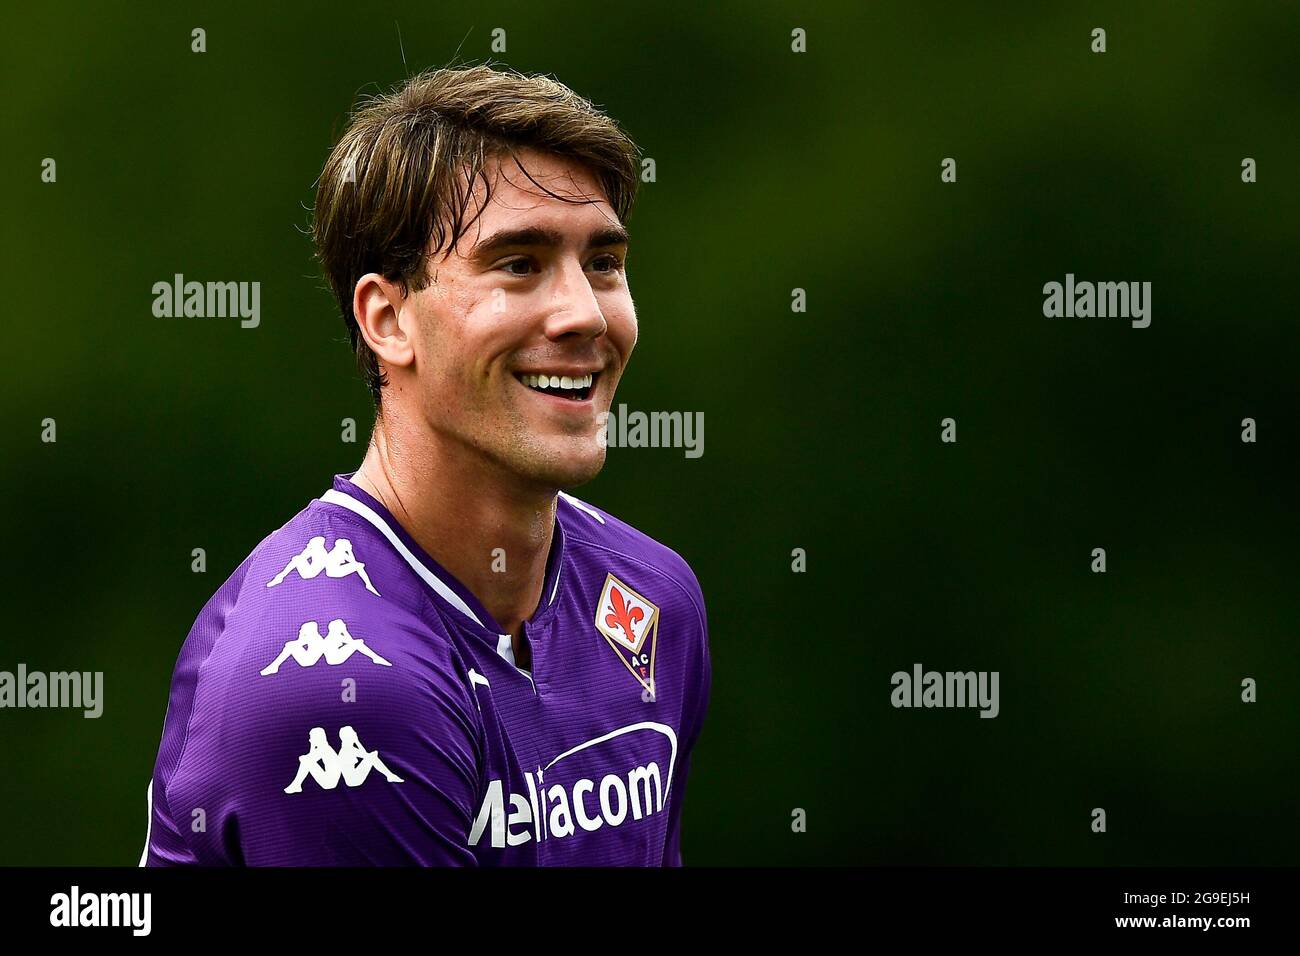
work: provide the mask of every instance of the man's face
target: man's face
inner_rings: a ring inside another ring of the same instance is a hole
[[[403,305],[414,310],[419,324],[414,337],[416,388],[427,426],[527,481],[551,488],[571,487],[595,477],[605,461],[605,448],[597,436],[637,337],[637,321],[624,267],[627,250],[623,228],[594,178],[581,165],[552,155],[529,150],[519,153],[527,175],[508,157],[487,169],[494,182],[491,200],[448,258],[432,254],[427,261],[431,282]],[[480,180],[471,212],[481,206],[484,187]],[[575,202],[553,198],[528,179],[548,189]]]

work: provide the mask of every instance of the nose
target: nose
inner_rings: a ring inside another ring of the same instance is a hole
[[[544,330],[548,339],[554,340],[573,335],[585,338],[598,338],[606,333],[608,326],[597,298],[580,264],[575,261],[566,265],[557,278],[552,296],[552,310],[546,320]]]

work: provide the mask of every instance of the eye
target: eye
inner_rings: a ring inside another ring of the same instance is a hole
[[[523,277],[532,274],[532,263],[530,259],[524,258],[517,258],[504,263],[499,267],[512,275]],[[524,266],[523,271],[518,271],[516,267]]]
[[[619,270],[623,267],[623,260],[618,256],[611,254],[607,254],[597,257],[592,263],[593,267],[604,263],[605,268],[595,268],[599,272],[615,272]]]

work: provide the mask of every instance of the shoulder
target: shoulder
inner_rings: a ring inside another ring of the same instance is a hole
[[[218,594],[203,611],[219,629],[218,645],[240,640],[242,653],[258,653],[297,637],[307,621],[319,622],[322,636],[330,622],[341,619],[348,627],[378,629],[391,641],[437,638],[439,626],[411,572],[373,528],[352,514],[316,499],[257,545]]]
[[[179,820],[203,808],[209,832],[187,837],[202,861],[286,862],[384,859],[394,841],[383,822],[410,817],[412,833],[444,825],[452,832],[463,831],[481,780],[484,726],[464,660],[452,640],[372,532],[335,510],[314,502],[257,546],[199,616],[177,663],[154,792]],[[349,816],[345,835],[333,821],[339,813]]]
[[[634,572],[647,586],[653,582],[668,590],[660,592],[659,597],[679,595],[688,601],[698,615],[701,631],[705,630],[706,614],[702,589],[696,575],[688,563],[678,552],[611,514],[567,493],[560,492],[556,514],[565,532],[566,540],[590,562],[598,567],[602,564],[610,565],[609,572],[622,577],[614,567],[622,568],[625,573]]]
[[[393,746],[415,734],[426,743],[436,737],[460,741],[468,751],[476,746],[482,727],[466,665],[408,568],[368,523],[317,500],[260,542],[199,615],[181,653],[173,680],[172,698],[184,723],[180,759],[193,767],[228,768],[296,747],[314,726],[335,734],[341,726],[366,727],[374,737]]]
[[[684,692],[682,725],[687,752],[698,738],[710,698],[712,671],[707,618],[701,586],[689,563],[674,550],[605,511],[563,492],[556,509],[565,534],[566,563],[572,561],[586,604],[583,612],[595,614],[597,622],[624,615],[635,629],[634,614],[649,628],[652,620],[658,636],[661,619],[665,635],[671,635],[671,641],[659,643],[660,673],[678,667]]]
[[[387,607],[404,609],[419,614],[421,593],[410,569],[379,530],[358,513],[323,499],[315,499],[284,525],[263,539],[247,558],[247,573],[239,598],[253,605],[276,599],[306,601],[321,597],[346,601],[359,608]]]

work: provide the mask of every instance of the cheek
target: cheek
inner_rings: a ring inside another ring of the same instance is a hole
[[[429,378],[425,387],[434,392],[458,391],[473,383],[476,376],[476,361],[488,330],[483,326],[479,312],[484,309],[483,303],[460,292],[453,294],[444,290],[430,295],[430,301],[422,311],[417,357],[423,364],[422,372]]]
[[[625,362],[636,344],[638,336],[638,324],[633,303],[630,296],[625,296],[604,311],[608,327],[607,335]]]

